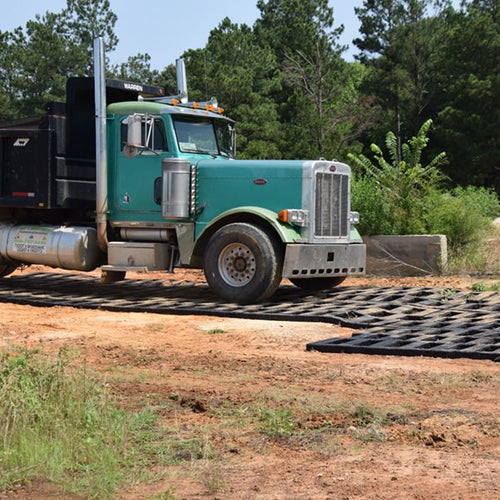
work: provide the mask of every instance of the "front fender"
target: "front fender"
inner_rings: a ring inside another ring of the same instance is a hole
[[[361,236],[357,229],[354,225],[351,225],[350,232],[350,242],[353,243],[363,243],[362,237]]]
[[[196,224],[195,238],[194,247],[190,261],[190,265],[194,267],[201,267],[202,256],[206,245],[211,236],[221,227],[230,223],[241,222],[257,223],[274,231],[283,243],[290,243],[301,237],[297,229],[278,220],[276,212],[264,208],[251,206],[242,206],[233,208],[218,215],[217,217],[206,224]]]
[[[208,223],[199,233],[197,232],[196,240],[206,237],[208,233],[212,234],[223,225],[234,222],[263,222],[274,229],[282,241],[286,243],[295,241],[296,238],[300,238],[300,234],[297,229],[290,225],[282,222],[278,220],[276,212],[261,207],[247,206],[234,208],[222,213],[217,217]]]

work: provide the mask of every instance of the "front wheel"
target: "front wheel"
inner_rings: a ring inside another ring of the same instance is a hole
[[[337,286],[343,282],[347,278],[343,276],[339,276],[337,277],[315,278],[290,278],[290,281],[296,286],[304,290],[309,291],[319,291],[328,289]]]
[[[209,285],[220,297],[234,302],[243,303],[258,302],[271,296],[277,289],[281,280],[283,257],[282,245],[274,235],[259,227],[248,223],[233,223],[219,229],[209,240],[204,257],[204,272]]]

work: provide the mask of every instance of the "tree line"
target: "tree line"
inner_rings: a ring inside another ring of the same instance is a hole
[[[335,0],[256,0],[260,15],[252,26],[235,24],[228,17],[212,30],[204,47],[185,51],[190,98],[205,100],[215,95],[228,114],[237,120],[239,158],[335,158],[346,161],[348,154],[369,154],[372,143],[381,144],[389,131],[395,135],[395,155],[402,155],[402,146],[415,135],[429,119],[433,123],[427,155],[431,158],[446,151],[446,161],[439,167],[451,185],[472,185],[494,187],[500,194],[500,73],[500,37],[499,4],[497,0],[463,0],[459,8],[454,8],[450,0],[366,0],[355,11],[361,24],[359,37],[353,41],[358,50],[355,63],[346,61],[344,55],[346,48],[338,42],[344,28],[335,24]],[[113,51],[118,41],[113,29],[117,19],[107,0],[67,0],[67,6],[59,13],[48,12],[9,32],[0,32],[0,120],[10,120],[43,112],[45,102],[64,99],[66,77],[92,75],[92,39],[94,33],[104,37],[108,52]],[[172,64],[160,70],[152,68],[148,53],[129,56],[127,61],[108,68],[109,76],[162,85],[172,94],[176,91],[175,70]]]

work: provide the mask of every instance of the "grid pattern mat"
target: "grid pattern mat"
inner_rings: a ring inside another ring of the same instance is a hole
[[[41,306],[62,305],[81,308],[149,312],[164,314],[189,314],[291,321],[318,321],[337,324],[356,330],[350,338],[334,338],[307,344],[306,349],[327,352],[458,357],[500,360],[500,294],[493,292],[481,293],[449,289],[399,287],[338,287],[326,292],[312,294],[291,286],[282,286],[271,299],[261,304],[245,305],[231,304],[215,296],[204,282],[191,282],[168,279],[153,279],[127,280],[110,284],[101,284],[98,278],[84,274],[32,273],[24,275],[17,275],[0,279],[0,301]]]

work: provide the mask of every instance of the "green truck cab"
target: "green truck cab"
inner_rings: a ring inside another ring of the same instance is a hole
[[[53,103],[46,118],[0,125],[0,140],[4,153],[0,167],[0,261],[0,275],[7,275],[20,265],[34,263],[85,271],[101,267],[104,282],[124,279],[126,271],[172,271],[177,267],[202,268],[210,287],[223,299],[241,303],[263,301],[275,292],[284,277],[301,288],[313,291],[336,286],[348,276],[365,274],[366,249],[354,226],[359,216],[350,210],[350,168],[341,162],[322,160],[236,160],[235,123],[224,115],[214,100],[204,103],[188,102],[183,65],[178,66],[179,96],[165,97],[162,89],[136,84],[96,78],[93,93],[82,79],[69,83],[65,113]],[[91,94],[95,109],[81,96]],[[95,130],[87,116],[96,116]],[[45,167],[30,170],[33,161]]]

